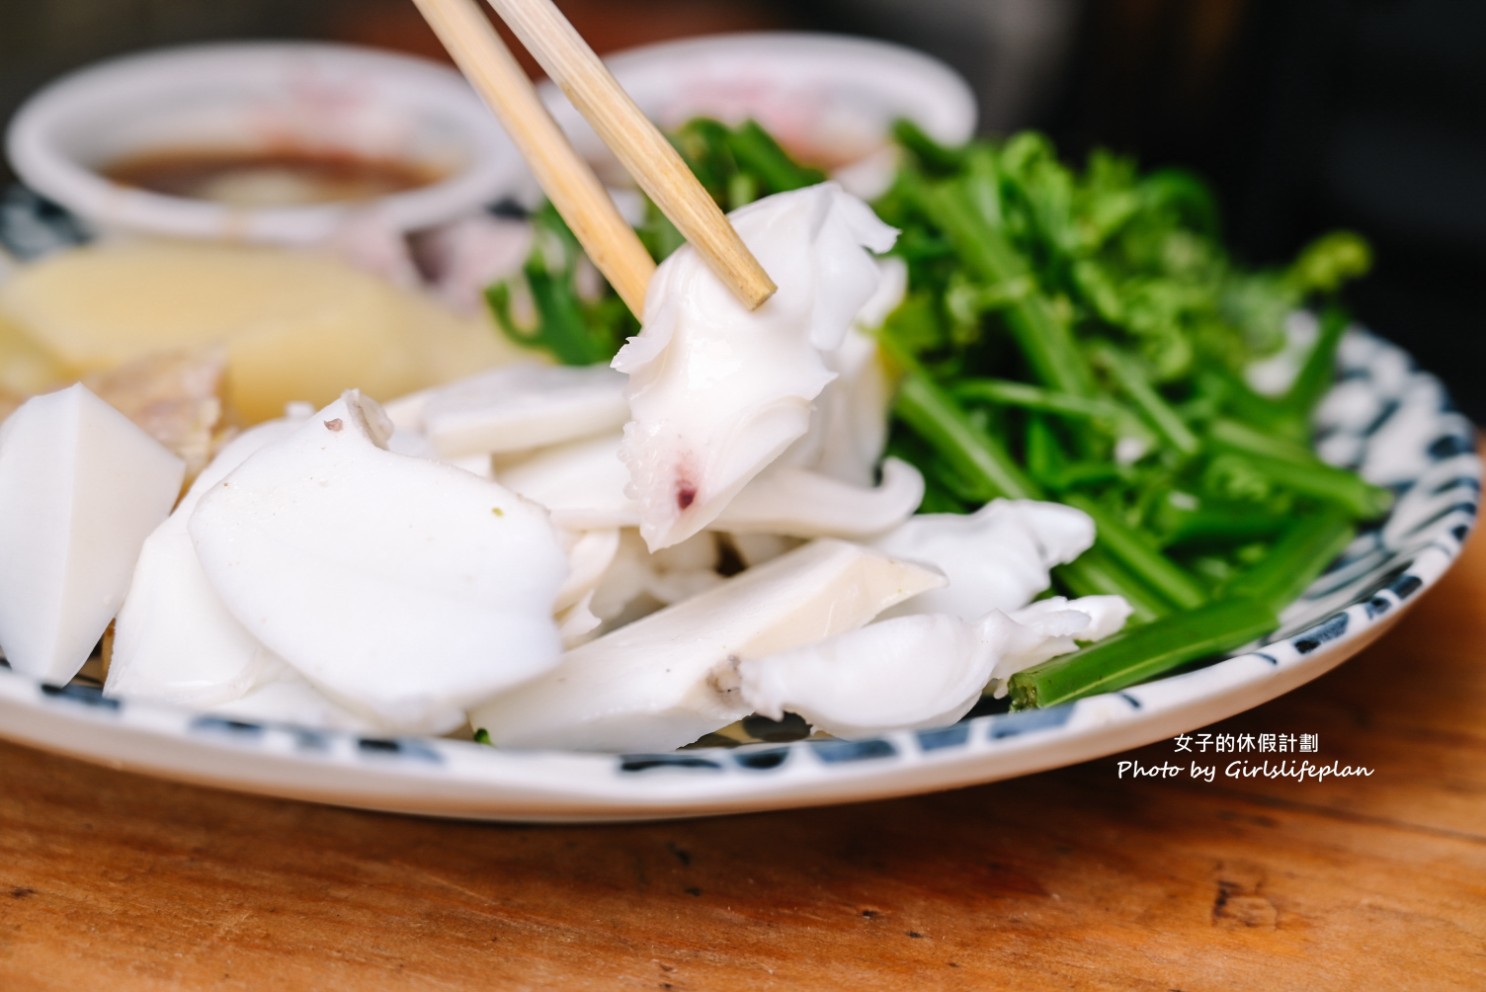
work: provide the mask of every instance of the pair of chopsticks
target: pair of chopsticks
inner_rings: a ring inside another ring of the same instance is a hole
[[[680,156],[622,88],[551,0],[488,0],[490,5],[520,39],[654,203],[665,214],[745,307],[756,310],[777,288]],[[631,227],[623,220],[602,183],[572,147],[539,98],[537,91],[474,0],[413,0],[465,76],[500,119],[542,187],[594,263],[637,317],[643,315],[645,293],[656,266]]]

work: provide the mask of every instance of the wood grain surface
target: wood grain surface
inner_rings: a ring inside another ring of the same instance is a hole
[[[255,798],[136,777],[0,743],[0,990],[280,989],[792,989],[1480,990],[1486,984],[1486,545],[1477,539],[1451,574],[1383,641],[1319,681],[1209,731],[1318,734],[1321,760],[1373,768],[1373,776],[1329,781],[1118,779],[1118,760],[1187,761],[1170,743],[1020,780],[900,801],[710,820],[626,826],[526,827],[432,821]]]

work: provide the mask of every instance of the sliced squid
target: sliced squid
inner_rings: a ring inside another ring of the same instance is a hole
[[[1117,597],[1091,597],[1099,603],[1050,601],[1008,614],[994,609],[975,622],[943,613],[902,616],[885,620],[818,642],[768,656],[740,659],[721,681],[736,690],[758,714],[778,719],[787,711],[797,713],[816,730],[846,739],[897,730],[947,726],[966,714],[989,685],[1042,660],[1076,650],[1077,642],[1102,639],[1123,623]]]
[[[567,653],[556,668],[473,709],[470,724],[486,730],[494,744],[516,748],[561,748],[596,751],[646,751],[675,749],[748,714],[754,706],[719,683],[737,659],[766,656],[820,640],[864,623],[890,605],[944,581],[939,573],[847,543],[822,539],[731,578],[715,588],[639,620]]]
[[[879,258],[880,281],[877,288],[855,317],[852,326],[838,347],[824,356],[835,377],[816,400],[810,430],[781,457],[780,462],[809,469],[863,487],[872,485],[886,445],[893,385],[873,332],[901,302],[907,290],[907,269],[901,258]]]
[[[878,536],[907,520],[922,501],[924,486],[921,474],[905,461],[886,459],[879,484],[843,481],[835,475],[782,463],[774,464],[745,484],[709,526],[734,533],[767,533],[806,538],[824,536],[858,539]],[[627,494],[628,479],[619,457],[620,437],[615,433],[549,447],[501,465],[498,474],[501,483],[548,508],[556,525],[572,528],[640,527],[640,505]]]
[[[392,429],[377,405],[353,391],[315,415],[289,437],[265,446],[201,497],[188,523],[202,569],[226,608],[250,633],[338,704],[396,730],[439,733],[461,726],[467,706],[553,667],[561,651],[552,608],[568,568],[561,544],[544,511],[494,483],[454,467],[388,452],[383,446]]]
[[[428,393],[417,412],[423,430],[441,458],[531,450],[551,444],[618,430],[628,418],[624,377],[606,366],[573,367],[523,363],[500,367]]]
[[[823,356],[840,346],[855,317],[880,282],[880,270],[871,253],[891,248],[896,236],[864,203],[830,183],[765,198],[732,213],[733,226],[778,285],[778,292],[754,312],[746,310],[688,246],[677,251],[660,268],[651,282],[642,331],[617,354],[612,367],[629,376],[627,395],[631,417],[621,451],[640,510],[642,536],[653,549],[675,544],[712,523],[741,488],[809,430],[813,401],[836,375]]]
[[[717,527],[733,533],[769,533],[792,537],[831,537],[865,539],[879,536],[904,523],[920,505],[924,492],[924,478],[912,465],[891,457],[883,462],[881,482],[875,486],[844,482],[824,473],[782,465],[773,465],[743,487],[715,521]]]
[[[568,562],[568,574],[556,595],[553,609],[562,611],[589,597],[615,559],[621,545],[621,533],[616,529],[559,533]]]
[[[633,528],[639,525],[639,507],[626,493],[628,477],[619,455],[621,435],[615,432],[549,446],[519,458],[502,460],[497,473],[502,484],[547,508],[556,525],[575,530]]]
[[[936,726],[955,722],[979,699],[998,658],[994,642],[980,626],[943,613],[890,618],[822,641],[768,656],[738,660],[734,676],[738,692],[753,712],[779,720],[787,711],[798,714],[815,729],[838,737],[853,738],[896,729]]]
[[[81,384],[27,400],[0,425],[0,645],[14,670],[57,685],[69,681],[85,663],[124,598],[143,542],[167,515],[179,495],[185,472],[184,462]]]
[[[265,422],[244,432],[225,445],[198,477],[174,511],[144,542],[124,604],[116,621],[112,653],[104,692],[109,695],[209,706],[234,699],[280,674],[284,664],[228,612],[201,568],[188,528],[190,516],[202,495],[264,445],[288,437],[302,426],[303,417]]]
[[[607,628],[614,628],[711,589],[725,581],[719,570],[722,564],[722,550],[714,533],[705,531],[671,547],[655,553],[649,552],[635,529],[621,530],[618,550],[607,570],[595,586],[588,607]]]
[[[948,585],[902,604],[894,613],[945,613],[971,621],[994,609],[1006,611],[1021,608],[1050,585],[1050,568],[1071,561],[1093,544],[1095,527],[1087,515],[1076,509],[1051,503],[1023,500],[995,500],[971,515],[929,514],[913,517],[891,532],[870,543],[881,551],[938,568],[948,576]]]
[[[597,636],[603,624],[603,619],[591,610],[592,592],[577,602],[556,614],[558,633],[565,652],[593,639]]]

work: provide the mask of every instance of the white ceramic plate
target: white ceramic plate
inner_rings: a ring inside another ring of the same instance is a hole
[[[43,686],[0,665],[0,736],[90,761],[199,784],[362,808],[441,816],[530,821],[614,820],[711,815],[882,798],[988,782],[1092,759],[1189,731],[1276,697],[1331,669],[1383,633],[1450,566],[1474,522],[1481,489],[1471,424],[1452,409],[1439,381],[1415,368],[1402,350],[1357,330],[1342,345],[1340,379],[1320,410],[1321,455],[1394,490],[1399,499],[1387,519],[1361,536],[1285,615],[1283,632],[1250,652],[1138,687],[1044,710],[973,717],[941,730],[897,733],[859,742],[813,741],[624,756],[505,752],[468,742],[418,738],[383,739],[293,726],[243,722],[150,704],[103,698],[94,686]]]

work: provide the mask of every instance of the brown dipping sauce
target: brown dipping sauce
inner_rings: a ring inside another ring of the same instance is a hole
[[[365,200],[423,187],[443,179],[443,174],[428,166],[391,158],[373,158],[332,151],[287,149],[251,150],[179,149],[152,152],[115,161],[99,171],[115,183],[167,195],[246,207],[270,207]]]

